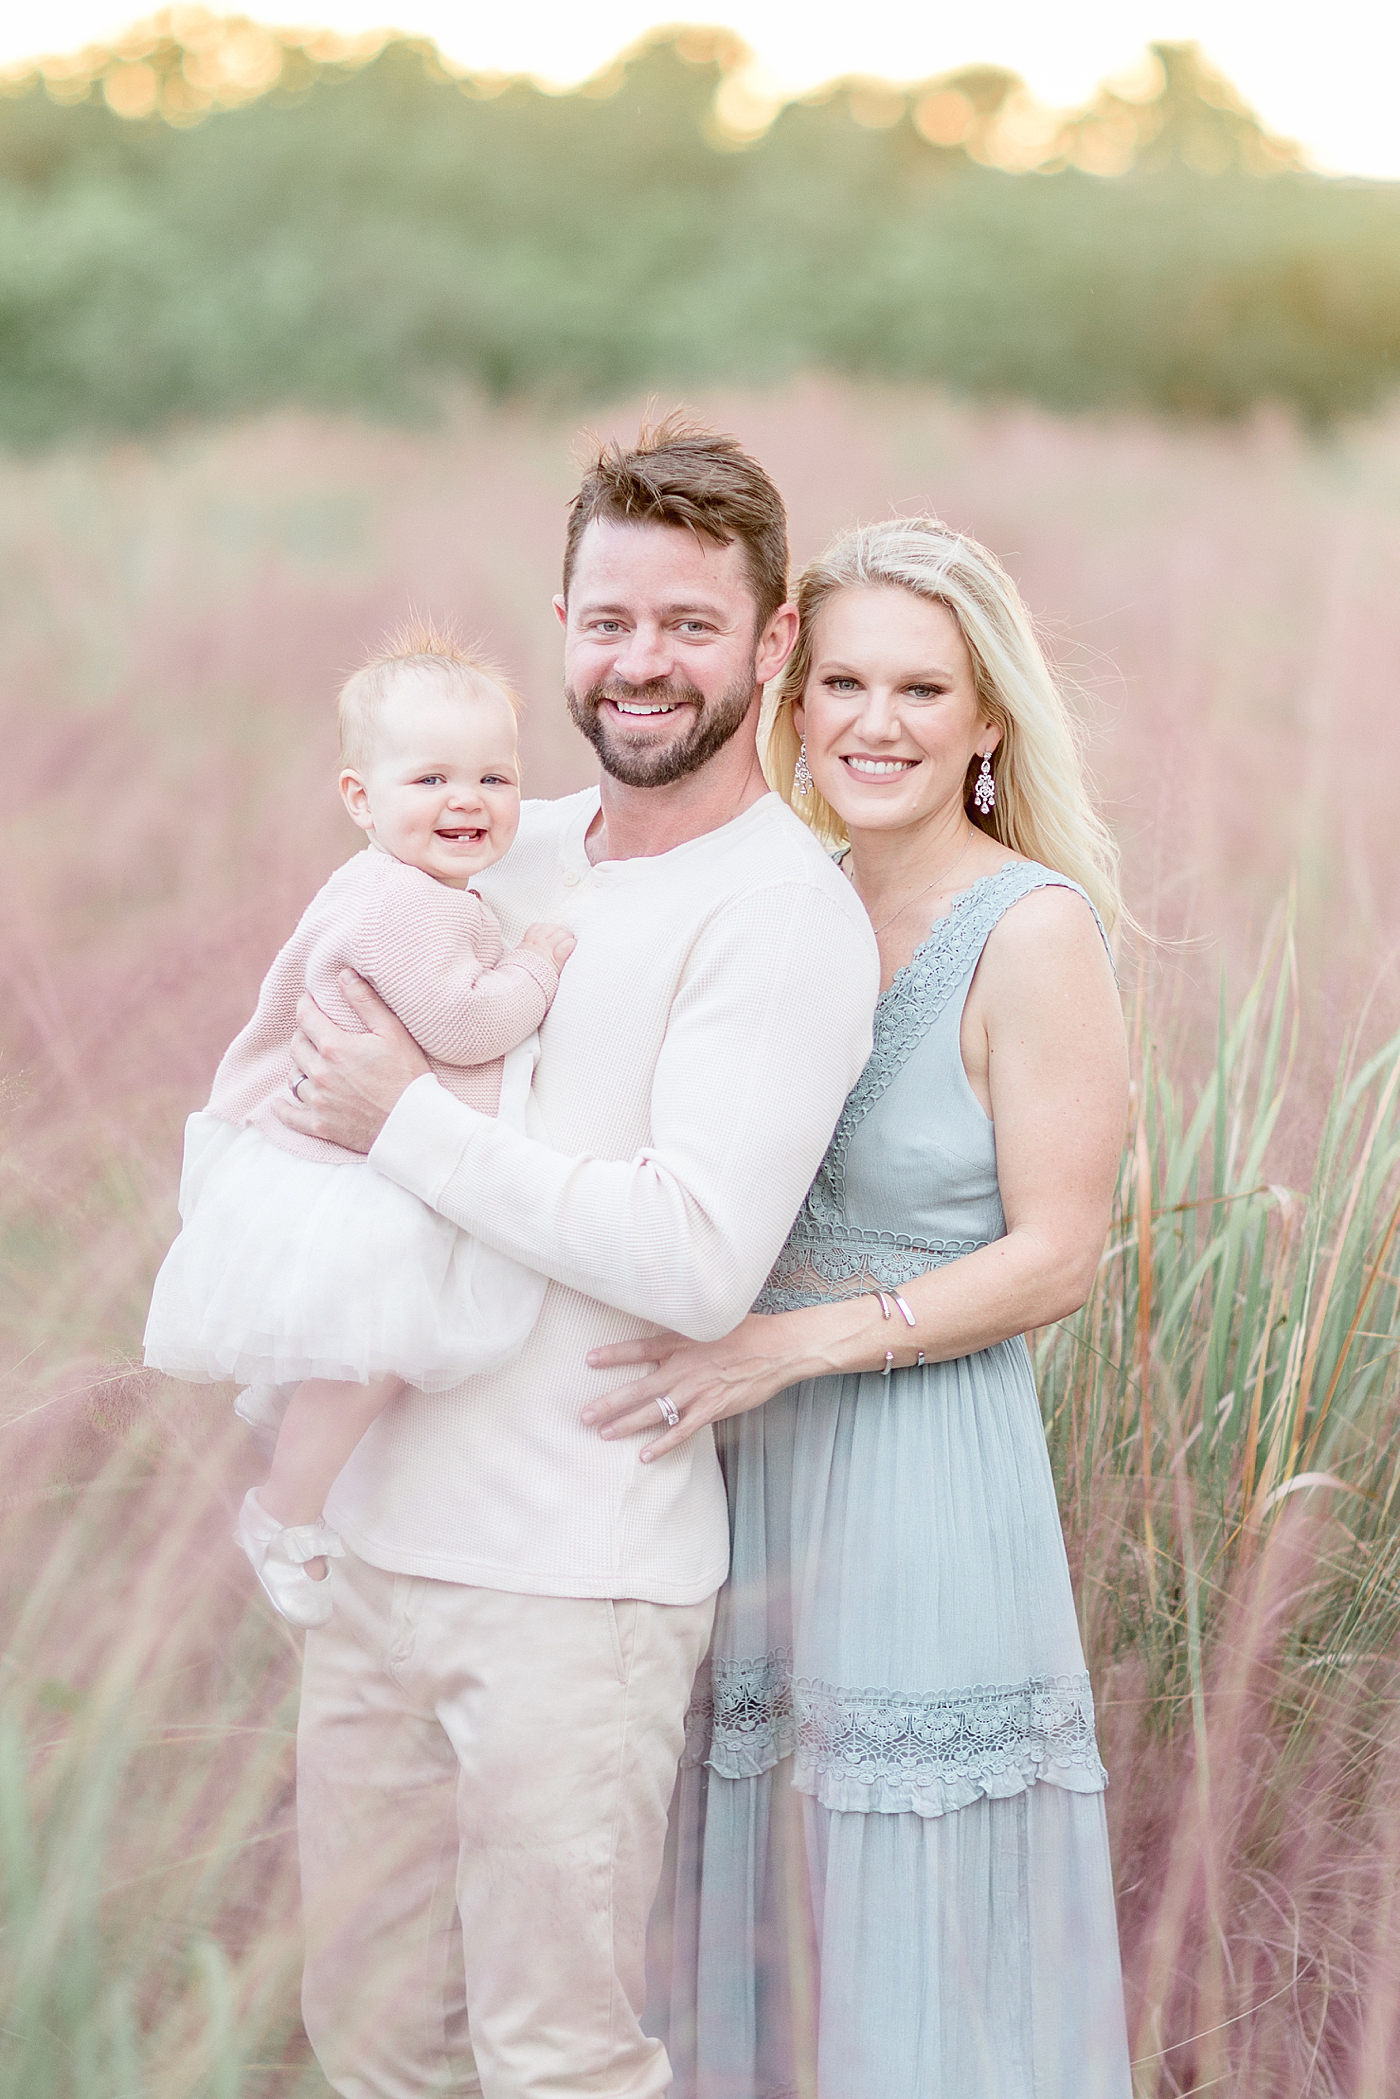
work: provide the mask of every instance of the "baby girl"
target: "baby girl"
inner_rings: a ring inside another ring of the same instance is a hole
[[[505,854],[518,830],[520,800],[514,696],[496,674],[429,627],[411,628],[351,677],[340,696],[341,796],[369,842],[316,895],[263,983],[254,1015],[219,1063],[208,1107],[188,1120],[180,1197],[181,1231],[157,1276],[145,1338],[146,1363],[183,1379],[246,1383],[238,1410],[251,1421],[275,1419],[290,1388],[267,1481],[245,1497],[236,1536],[278,1611],[299,1626],[324,1624],[333,1610],[328,1562],[344,1550],[321,1516],[329,1488],[368,1426],[405,1385],[441,1391],[516,1355],[540,1311],[544,1280],[461,1232],[349,1151],[287,1129],[274,1110],[299,1080],[290,1047],[303,990],[344,1028],[361,1026],[337,983],[346,967],[367,979],[420,1043],[438,1080],[466,1104],[522,1125],[541,1023],[575,939],[561,927],[535,924],[507,954],[496,919],[468,883]]]

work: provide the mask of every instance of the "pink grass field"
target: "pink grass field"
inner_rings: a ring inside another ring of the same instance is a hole
[[[592,758],[563,715],[553,610],[577,423],[462,403],[439,429],[401,431],[297,417],[0,463],[0,857],[0,1319],[0,1431],[5,1439],[3,1572],[39,1785],[88,1712],[133,1711],[141,1750],[112,1831],[107,1887],[147,1881],[168,1848],[161,1946],[207,1933],[228,1953],[252,2092],[322,2094],[295,2040],[286,1699],[293,1658],[224,1539],[255,1460],[227,1428],[227,1395],[158,1388],[134,1373],[149,1282],[174,1228],[180,1129],[252,1003],[260,975],[315,886],[359,842],[334,795],[333,693],[356,659],[411,608],[451,616],[506,664],[524,694],[526,791],[554,795],[589,781]],[[1337,1056],[1355,1033],[1374,1044],[1400,1020],[1400,418],[1312,441],[1272,414],[1223,431],[969,408],[929,395],[809,383],[779,394],[702,397],[692,405],[750,445],[788,494],[797,562],[849,521],[929,508],[986,541],[1008,564],[1078,694],[1092,769],[1122,844],[1129,906],[1162,944],[1131,953],[1124,971],[1189,1090],[1213,1055],[1220,972],[1237,1000],[1278,915],[1294,897],[1303,1083],[1279,1127],[1270,1176],[1300,1185]],[[1400,1770],[1372,1756],[1359,1807],[1354,1742],[1394,1697],[1363,1686],[1317,1722],[1316,1755],[1253,1719],[1280,1620],[1330,1550],[1325,1523],[1303,1513],[1221,1609],[1250,1639],[1224,1642],[1218,1709],[1230,1774],[1207,1813],[1190,1748],[1155,1725],[1131,1668],[1114,1676],[1103,1714],[1142,2092],[1373,2098],[1400,2088],[1390,2060],[1400,1982],[1393,1817]],[[134,2019],[153,2050],[143,2090],[174,2097],[206,2088],[205,2033],[153,1956],[130,1984]],[[1094,1523],[1073,1535],[1091,1651],[1109,1661],[1093,1554],[1112,1496],[1099,1495]],[[186,1867],[229,1824],[234,1799],[250,1801],[218,1889]],[[1297,1761],[1296,1820],[1278,1812],[1278,1767]],[[593,419],[604,432],[634,430],[640,402]]]

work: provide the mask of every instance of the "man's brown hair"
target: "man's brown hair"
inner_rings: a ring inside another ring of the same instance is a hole
[[[625,449],[616,441],[603,445],[592,458],[570,510],[563,567],[563,593],[567,597],[582,535],[595,519],[686,528],[724,546],[737,540],[743,548],[758,615],[758,631],[764,629],[787,595],[788,545],[784,504],[772,480],[732,437],[712,430],[678,409],[654,425],[642,425],[635,446]]]

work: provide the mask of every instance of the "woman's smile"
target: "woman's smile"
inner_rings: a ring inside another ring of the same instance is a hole
[[[841,755],[841,761],[850,772],[864,780],[878,780],[900,777],[918,765],[922,760],[915,758],[876,758],[868,755],[847,753]]]

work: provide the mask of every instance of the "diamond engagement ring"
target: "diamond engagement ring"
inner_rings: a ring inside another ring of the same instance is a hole
[[[673,1428],[679,1425],[680,1419],[679,1411],[668,1396],[657,1396],[655,1403],[668,1427]]]

